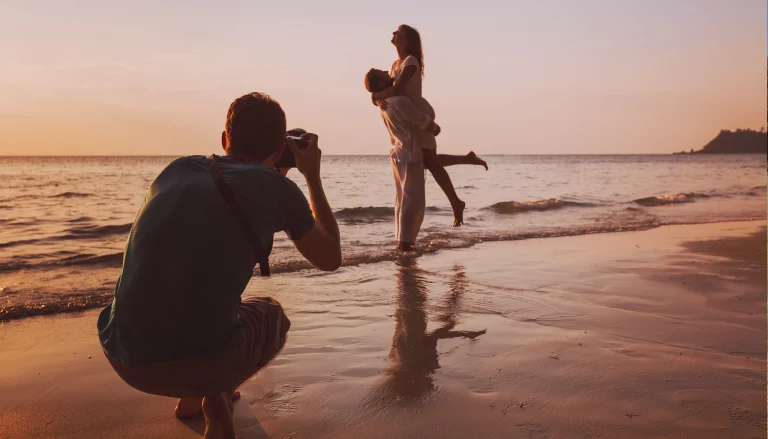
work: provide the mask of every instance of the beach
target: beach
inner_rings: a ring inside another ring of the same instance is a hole
[[[242,399],[235,403],[235,428],[241,438],[562,438],[761,438],[766,436],[766,231],[764,220],[690,225],[667,225],[646,230],[478,243],[470,247],[346,267],[334,273],[296,270],[267,279],[253,278],[243,296],[270,295],[281,302],[293,324],[284,350],[267,368],[241,386]],[[203,420],[183,422],[173,418],[174,399],[141,394],[123,383],[110,368],[99,346],[95,324],[97,309],[0,322],[0,438],[196,438],[203,432]]]

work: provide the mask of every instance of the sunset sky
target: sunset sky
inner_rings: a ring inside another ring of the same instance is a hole
[[[386,154],[389,137],[363,86],[363,76],[369,67],[388,69],[397,54],[389,42],[392,31],[403,22],[421,30],[425,54],[424,96],[434,105],[443,132],[437,140],[441,151],[516,154],[664,153],[701,147],[721,129],[760,128],[766,121],[766,0],[577,0],[384,2],[334,1],[172,1],[154,2],[0,0],[0,155],[169,155],[202,154],[218,151],[226,110],[232,99],[249,91],[265,91],[282,103],[290,127],[301,127],[318,133],[325,154]]]

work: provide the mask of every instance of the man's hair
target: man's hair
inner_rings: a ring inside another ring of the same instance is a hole
[[[391,85],[391,81],[384,81],[381,76],[377,74],[377,69],[372,68],[366,73],[364,83],[367,90],[372,93],[379,92],[387,88]]]
[[[279,103],[264,93],[253,92],[242,96],[234,100],[228,109],[225,127],[228,150],[234,152],[245,155],[254,160],[261,160],[265,159],[278,150],[284,142],[286,123],[285,114]]]

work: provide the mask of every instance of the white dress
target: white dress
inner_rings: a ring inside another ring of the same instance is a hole
[[[428,101],[422,97],[422,79],[419,61],[412,55],[408,55],[402,62],[398,59],[393,64],[390,71],[390,76],[397,81],[400,77],[407,66],[413,66],[418,70],[406,84],[402,96],[410,98],[417,107],[422,111],[430,115],[433,120],[435,119],[435,111]],[[425,149],[436,149],[437,147],[435,136],[428,132],[422,130],[418,130],[414,133],[414,137],[420,148]]]
[[[428,127],[432,121],[431,116],[420,110],[411,99],[403,96],[395,96],[385,99],[388,105],[386,110],[381,110],[381,116],[389,133],[392,146],[390,153],[396,189],[395,210],[396,239],[400,242],[411,243],[415,242],[424,218],[426,204],[425,197],[425,177],[422,150],[417,143],[416,135]]]

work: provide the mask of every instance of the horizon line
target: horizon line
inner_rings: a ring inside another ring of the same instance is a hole
[[[110,155],[80,154],[73,155],[69,154],[51,155],[47,154],[33,155],[20,155],[10,154],[8,155],[0,154],[0,158],[52,158],[75,157],[92,157],[96,158],[115,157],[184,157],[198,155],[205,156],[205,154],[117,154]],[[564,153],[552,153],[532,154],[528,153],[510,154],[476,154],[486,156],[655,156],[678,155],[702,155],[689,153],[681,154],[678,150],[666,153]],[[325,157],[389,157],[389,154],[324,154]],[[703,155],[742,155],[763,154],[761,153],[727,153],[717,154],[712,153]]]

